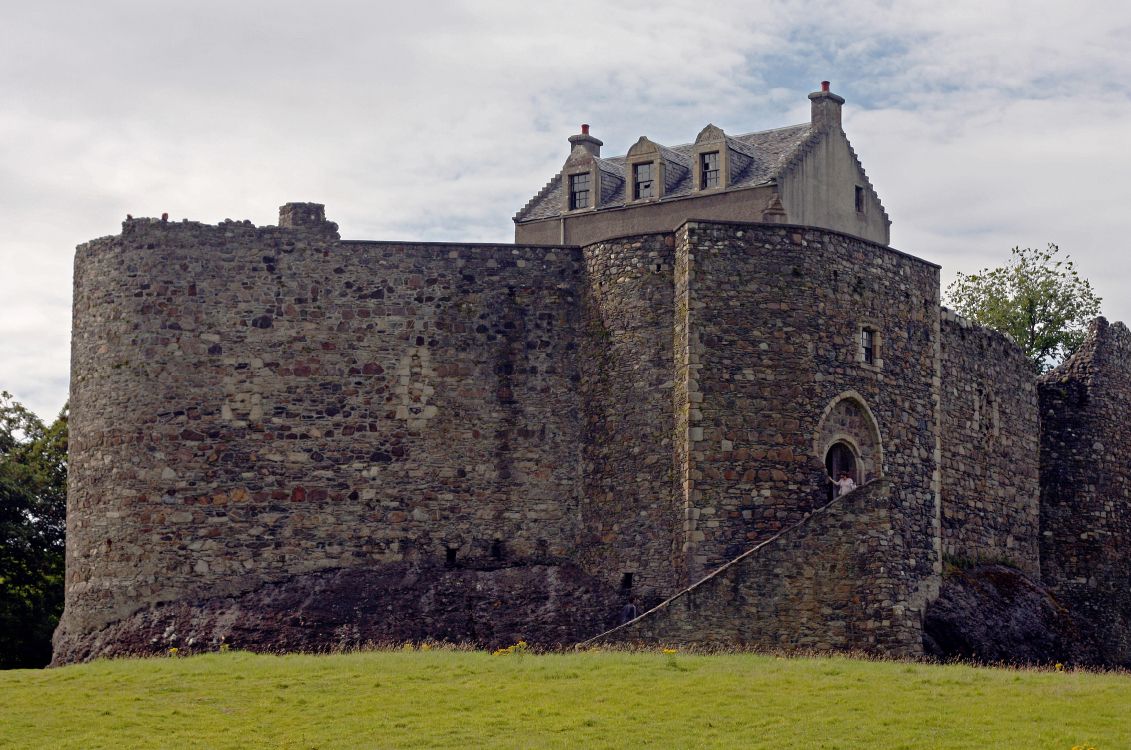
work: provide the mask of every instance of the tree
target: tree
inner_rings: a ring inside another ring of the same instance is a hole
[[[51,658],[51,637],[62,610],[63,597],[67,455],[67,407],[50,427],[5,392],[0,392],[0,668],[44,667]]]
[[[1071,354],[1082,343],[1090,321],[1099,315],[1101,299],[1094,293],[1088,280],[1081,278],[1066,253],[1061,260],[1059,247],[1051,242],[1046,249],[1012,248],[1010,261],[1004,266],[980,271],[971,275],[959,273],[957,279],[946,288],[947,303],[961,315],[974,322],[1010,335],[1022,349],[1038,374],[1047,371]]]

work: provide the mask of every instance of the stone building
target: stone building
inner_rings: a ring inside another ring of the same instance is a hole
[[[1101,323],[1076,357],[1038,383],[1015,344],[940,309],[938,266],[887,246],[889,219],[841,127],[841,99],[822,86],[807,124],[734,137],[709,124],[689,145],[665,147],[642,137],[624,157],[601,158],[601,142],[582,128],[561,171],[516,215],[516,245],[346,241],[318,204],[286,204],[276,227],[127,218],[121,234],[80,245],[75,262],[66,610],[55,639],[55,661],[216,645],[318,649],[425,637],[501,645],[518,639],[568,645],[611,629],[628,598],[651,612],[602,638],[922,655],[924,613],[940,593],[944,560],[1004,560],[1102,621],[1108,662],[1127,663],[1127,447],[1116,438],[1128,415],[1126,327]],[[844,470],[862,487],[833,499],[827,475]]]
[[[828,82],[822,82],[822,89],[809,95],[812,110],[810,123],[732,137],[709,123],[690,144],[666,147],[641,136],[624,157],[601,158],[602,141],[591,135],[586,124],[580,134],[570,137],[571,152],[563,167],[515,217],[517,244],[588,244],[613,237],[674,231],[689,219],[748,222],[789,223],[835,230],[885,245],[889,242],[890,220],[841,127],[843,98],[829,91]]]

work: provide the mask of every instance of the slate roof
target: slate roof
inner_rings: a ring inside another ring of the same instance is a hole
[[[738,159],[728,189],[757,186],[772,183],[803,149],[816,132],[810,123],[734,136],[727,135],[727,145],[744,158]],[[684,169],[669,170],[669,184],[665,185],[664,201],[693,195],[691,166],[694,154],[695,142],[671,147],[661,147],[662,158]],[[564,202],[562,181],[560,171],[514,217],[515,222],[533,221],[561,216]],[[610,185],[603,185],[602,203],[597,210],[625,206],[625,156],[596,159],[602,174],[613,178]]]

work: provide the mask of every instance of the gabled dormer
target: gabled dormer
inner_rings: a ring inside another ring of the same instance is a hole
[[[626,182],[625,202],[628,204],[660,200],[686,179],[690,169],[690,162],[684,155],[641,136],[637,142],[630,148],[624,160],[624,171]]]
[[[712,124],[709,124],[700,131],[693,146],[693,180],[692,189],[696,192],[708,192],[728,189],[739,183],[757,156],[755,151],[741,139],[728,136],[722,129]]]
[[[563,166],[561,177],[563,192],[562,212],[569,212],[594,209],[598,206],[600,178],[596,157],[581,145],[577,145]]]
[[[595,210],[603,207],[623,195],[624,181],[623,167],[619,164],[600,158],[600,150],[603,142],[589,134],[589,124],[583,124],[581,133],[570,137],[571,151],[560,174],[561,200],[561,212],[572,213]]]
[[[626,202],[635,202],[660,199],[663,195],[663,167],[659,145],[641,135],[637,142],[628,150],[625,160],[625,172],[627,180]]]
[[[594,209],[598,206],[600,194],[600,178],[597,163],[603,142],[589,134],[589,124],[582,124],[581,133],[570,137],[571,152],[563,167],[561,177],[563,192],[562,212],[569,212]]]
[[[730,184],[730,172],[728,154],[727,139],[723,130],[712,124],[708,124],[697,136],[693,148],[693,190],[699,192],[723,190]]]

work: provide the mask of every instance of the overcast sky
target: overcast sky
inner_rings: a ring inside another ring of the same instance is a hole
[[[1124,2],[967,1],[733,2],[722,0],[643,2],[479,0],[316,2],[39,0],[5,4],[0,27],[0,386],[48,419],[63,405],[67,394],[72,260],[75,244],[118,231],[126,214],[217,222],[227,218],[274,224],[280,203],[320,201],[347,239],[511,241],[513,215],[561,166],[579,122],[591,123],[607,154],[622,154],[641,134],[665,144],[687,143],[709,121],[734,134],[808,121],[808,95],[826,78],[845,100],[844,126],[893,221],[892,245],[944,266],[943,279],[1006,262],[1011,247],[1059,243],[1096,287],[1109,319],[1130,320],[1131,237],[1131,6]]]

